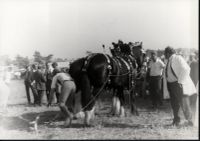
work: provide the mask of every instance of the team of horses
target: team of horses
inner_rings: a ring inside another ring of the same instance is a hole
[[[122,117],[125,116],[125,111],[124,107],[125,103],[125,96],[124,91],[125,89],[129,90],[131,112],[134,116],[139,114],[135,102],[135,87],[137,75],[139,74],[144,58],[145,54],[142,48],[142,42],[138,42],[134,44],[130,43],[126,44],[122,42],[112,43],[114,48],[110,49],[112,56],[104,53],[93,53],[85,57],[76,60],[70,64],[69,73],[74,80],[77,87],[77,92],[81,90],[81,97],[82,109],[85,113],[85,124],[90,126],[90,121],[94,113],[95,103],[99,95],[105,88],[109,89],[113,91],[113,99],[112,101],[113,109],[112,111],[114,115],[117,115]]]

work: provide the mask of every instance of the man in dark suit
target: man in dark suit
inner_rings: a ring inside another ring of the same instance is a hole
[[[46,91],[47,99],[49,102],[49,99],[50,93],[52,80],[53,76],[50,68],[50,66],[47,62],[46,67],[45,73],[46,81]]]
[[[199,65],[198,58],[198,54],[196,54],[194,61],[193,59],[190,65],[191,70],[190,71],[190,76],[192,80],[196,87],[198,80],[199,82]]]
[[[31,66],[27,66],[26,69],[24,81],[26,92],[28,103],[29,104],[31,104],[30,89],[32,90],[34,100],[34,104],[38,103],[37,102],[37,92],[33,85],[31,85],[31,84],[33,80],[32,78],[33,72],[31,69]]]
[[[52,63],[53,70],[52,74],[53,78],[57,73],[57,72],[61,70],[59,68],[57,62],[53,62],[55,63]],[[60,91],[60,86],[58,85],[56,85],[56,93],[57,105],[59,102],[59,98],[60,92],[59,89]]]
[[[43,98],[45,94],[46,88],[46,79],[44,69],[44,67],[40,65],[39,64],[38,69],[35,74],[35,79],[36,87],[38,94],[38,103],[41,107],[43,100]]]

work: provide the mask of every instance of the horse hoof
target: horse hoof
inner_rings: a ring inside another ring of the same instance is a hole
[[[137,112],[132,112],[131,111],[132,115],[137,116],[139,116],[139,113]]]
[[[122,114],[118,116],[121,118],[125,117],[125,114]]]
[[[85,127],[88,128],[94,127],[94,125],[89,124],[85,124]]]
[[[69,118],[67,118],[64,123],[64,127],[71,127],[71,122],[73,121]]]

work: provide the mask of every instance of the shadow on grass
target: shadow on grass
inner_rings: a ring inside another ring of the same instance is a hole
[[[38,122],[39,127],[41,125],[45,125],[45,122],[50,122],[58,113],[59,115],[59,111],[46,111],[44,112],[39,112],[41,113],[34,112],[22,114],[21,116],[8,117],[4,117],[6,116],[0,118],[0,123],[5,129],[12,130],[24,130],[29,131],[32,126],[30,123],[30,122],[35,121],[36,118],[39,114],[40,116],[40,118]],[[54,121],[62,121],[63,119],[63,117],[61,116]]]
[[[63,123],[59,125],[58,125],[54,123],[55,124],[48,124],[47,127],[50,128],[61,128],[59,129],[72,128],[70,129],[75,128],[85,128],[86,126],[82,123],[72,123],[71,126],[66,127],[66,125],[65,127]],[[95,126],[90,126],[93,127]],[[88,126],[87,125],[87,127],[88,127]]]
[[[126,128],[139,129],[144,128],[144,125],[139,124],[135,124],[131,125],[132,124],[118,123],[103,123],[103,127],[108,128]]]
[[[17,107],[35,107],[34,104],[30,104],[22,103],[15,103],[13,104],[8,104],[9,109],[10,108]]]
[[[28,122],[24,120],[19,117],[2,117],[0,122],[1,126],[3,126],[5,129],[10,130],[29,130],[29,124]]]

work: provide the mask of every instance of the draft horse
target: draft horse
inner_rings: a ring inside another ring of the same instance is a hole
[[[81,91],[81,97],[82,109],[85,113],[85,124],[90,126],[90,120],[94,113],[94,109],[95,101],[102,89],[106,87],[113,89],[116,93],[113,98],[113,104],[115,111],[117,111],[120,116],[125,116],[124,110],[124,106],[125,102],[124,98],[124,94],[123,92],[125,88],[131,89],[130,93],[131,101],[131,110],[133,114],[137,115],[138,113],[135,103],[134,88],[134,81],[131,81],[136,78],[137,72],[137,64],[142,62],[137,62],[137,59],[131,59],[132,66],[128,69],[128,61],[124,58],[120,58],[112,57],[106,54],[99,53],[95,53],[87,56],[88,57],[78,59],[70,64],[69,74],[71,75],[75,82],[77,87],[77,91]],[[136,47],[135,50],[141,50],[141,47]],[[139,56],[134,56],[139,58],[142,54],[136,54]],[[143,61],[140,59],[138,61]]]

